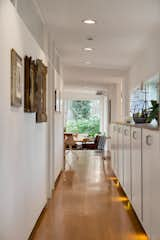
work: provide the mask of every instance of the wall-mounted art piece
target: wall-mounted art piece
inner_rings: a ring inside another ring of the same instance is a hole
[[[11,106],[18,107],[20,107],[22,104],[22,58],[18,55],[14,49],[12,49],[11,52]]]
[[[109,120],[108,118],[109,122],[110,124],[111,122],[111,118],[112,120],[111,113],[112,108],[111,104],[111,100],[109,100],[108,103],[108,116]]]
[[[63,100],[62,91],[60,91],[59,105],[59,111],[62,112],[63,110]]]
[[[26,56],[24,60],[24,95],[24,111],[27,112],[31,113],[36,112],[36,98],[35,94],[36,90],[36,68],[35,61],[32,60],[32,57],[30,57]]]
[[[36,61],[36,97],[36,122],[38,123],[42,122],[46,122],[47,121],[46,104],[46,85],[47,67],[43,64],[42,60],[38,59]]]
[[[56,89],[55,92],[55,110],[56,112],[60,112],[60,91]]]

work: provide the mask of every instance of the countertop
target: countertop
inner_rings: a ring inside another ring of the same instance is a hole
[[[155,131],[159,131],[160,130],[160,126],[153,126],[153,125],[148,123],[142,124],[127,123],[123,122],[113,122],[113,124],[118,124],[126,126],[135,127],[140,128],[147,129]]]

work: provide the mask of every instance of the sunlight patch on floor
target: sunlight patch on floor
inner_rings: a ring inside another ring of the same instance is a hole
[[[127,202],[128,200],[128,198],[127,197],[123,197],[119,196],[121,197],[117,196],[119,197],[112,197],[112,201],[115,202]]]
[[[115,177],[109,177],[106,179],[113,181],[117,181],[117,178]]]
[[[139,233],[135,234],[129,234],[128,237],[129,240],[149,240],[146,234],[142,233],[137,234]]]

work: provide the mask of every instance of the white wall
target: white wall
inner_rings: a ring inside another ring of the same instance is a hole
[[[22,0],[16,0],[16,4],[17,10],[19,14],[28,28],[31,32],[34,37],[41,47],[43,50],[44,42],[44,27],[45,27],[40,15],[39,9],[36,8],[38,8],[38,4],[37,7],[34,3],[34,0],[28,0],[30,1]]]
[[[0,217],[1,221],[0,226],[0,240],[26,240],[28,237],[39,215],[46,203],[47,199],[47,173],[48,169],[47,162],[47,123],[39,124],[35,124],[35,114],[30,114],[24,113],[23,108],[11,108],[10,103],[10,51],[13,47],[22,58],[27,54],[29,56],[31,55],[35,58],[42,58],[45,62],[45,56],[39,46],[33,38],[17,14],[15,9],[9,1],[10,0],[0,0],[0,20],[1,26],[0,49],[0,79],[1,83],[0,92],[0,110],[1,114],[0,119],[0,193]]]
[[[121,111],[120,96],[119,92],[120,90],[120,84],[114,84],[109,90],[109,98],[111,101],[111,122],[120,121],[121,119],[121,113],[120,109]]]
[[[142,81],[144,81],[148,79],[153,76],[159,72],[160,72],[160,35],[158,30],[157,33],[152,34],[152,35],[151,39],[147,42],[145,49],[141,53],[135,60],[135,62],[132,66],[129,73],[129,85],[128,87],[130,93],[134,88],[135,88],[140,86]]]
[[[107,136],[109,136],[109,117],[108,113],[109,115],[108,109],[109,111],[108,104],[108,100],[109,100],[108,96],[101,96],[100,103],[100,108],[101,118],[101,122],[100,126],[101,126],[100,132],[106,135]]]
[[[27,0],[16,0],[16,7],[19,14],[29,29],[40,46],[44,51],[47,57],[48,61],[48,83],[49,87],[48,96],[49,101],[48,102],[48,141],[48,147],[49,169],[49,177],[48,175],[49,186],[48,197],[52,197],[52,190],[54,187],[55,180],[55,176],[59,175],[59,171],[56,175],[55,173],[56,169],[55,170],[55,165],[59,164],[59,168],[63,168],[62,160],[63,160],[58,152],[63,152],[63,150],[59,148],[59,146],[62,147],[62,142],[63,136],[62,138],[63,120],[63,114],[60,114],[60,121],[58,121],[58,128],[54,126],[57,124],[55,121],[57,115],[54,111],[54,95],[53,93],[56,85],[55,70],[58,64],[58,70],[61,68],[60,59],[57,52],[52,34],[48,31],[48,27],[42,14],[38,4],[35,0],[25,1]],[[57,135],[61,137],[58,140],[58,142],[54,140],[55,138],[55,132],[57,132]],[[54,149],[56,149],[54,143],[58,145],[58,147],[59,151],[55,153]],[[62,72],[58,71],[62,82],[63,83]],[[61,90],[63,91],[63,86]]]
[[[96,96],[96,91],[93,92],[89,90],[83,91],[78,89],[78,86],[76,89],[74,88],[70,90],[66,89],[64,91],[64,99],[73,100],[90,100],[101,99],[101,97],[97,95]]]
[[[126,121],[127,118],[128,120],[129,112],[129,90],[128,92],[129,84],[129,72],[127,71],[122,80],[122,86],[121,84],[122,92],[122,100],[121,98],[122,102],[122,119],[120,120],[125,121]]]
[[[55,112],[54,117],[54,160],[55,158],[54,165],[54,180],[55,182],[57,178],[64,165],[64,153],[62,150],[64,147],[64,126],[63,111],[61,112]],[[54,71],[54,89],[59,90],[63,93],[63,82],[62,77],[60,73],[59,74],[55,68]],[[63,95],[62,96],[63,98]]]

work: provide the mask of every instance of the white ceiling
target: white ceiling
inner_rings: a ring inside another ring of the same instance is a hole
[[[110,84],[114,84],[118,83],[122,80],[122,76],[126,75],[125,74],[125,71],[119,70],[112,70],[97,68],[88,67],[74,66],[75,67],[69,66],[65,66],[63,71],[65,78],[65,87],[75,87],[77,86],[79,90],[82,89],[84,90],[90,88],[90,90],[95,89],[103,90],[108,88]]]
[[[36,0],[47,23],[50,30],[53,34],[53,37],[60,54],[63,63],[68,66],[83,66],[87,67],[85,63],[87,61],[91,61],[91,65],[87,68],[100,68],[116,70],[125,70],[129,68],[133,62],[135,58],[143,48],[146,40],[155,28],[156,30],[160,25],[160,0],[83,0]],[[87,18],[92,18],[97,20],[96,25],[84,25],[81,21]],[[90,46],[94,48],[94,52],[87,53],[82,50],[83,48]],[[86,38],[90,36],[93,37],[94,41],[88,41]],[[110,82],[111,78],[106,78],[105,82]],[[83,80],[85,77],[83,73]]]

